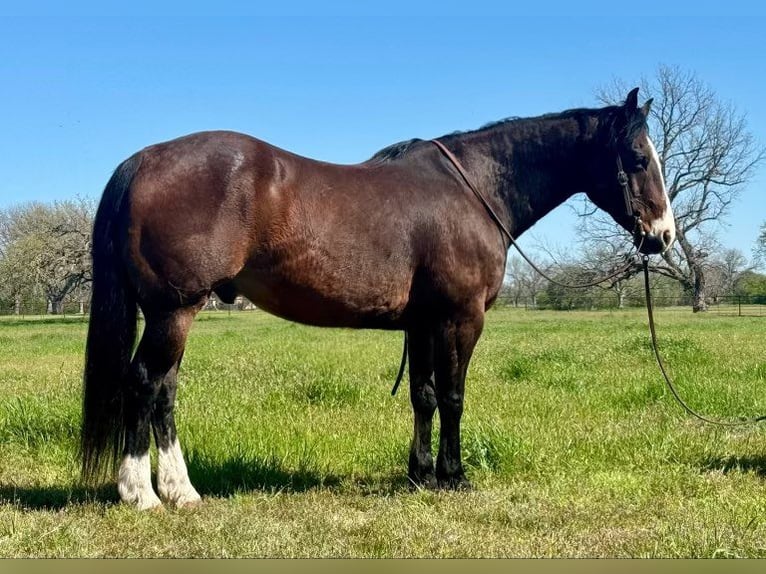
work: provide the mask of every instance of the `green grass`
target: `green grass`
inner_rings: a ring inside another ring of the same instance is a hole
[[[395,398],[390,395],[401,352],[401,333],[315,329],[288,323],[259,312],[201,315],[192,331],[181,372],[176,418],[192,481],[204,498],[197,508],[140,513],[118,503],[114,483],[94,491],[79,486],[77,458],[82,352],[86,323],[81,320],[0,321],[0,557],[267,557],[626,557],[766,557],[766,442],[762,426],[727,429],[704,426],[684,416],[663,387],[651,354],[644,317],[640,311],[584,313],[529,312],[501,309],[490,312],[470,370],[463,427],[464,459],[475,493],[410,491],[405,476],[412,422],[406,383]],[[764,319],[659,313],[660,345],[682,393],[693,406],[714,417],[745,416],[766,412],[766,369],[763,352]]]

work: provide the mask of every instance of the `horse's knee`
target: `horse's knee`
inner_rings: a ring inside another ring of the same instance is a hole
[[[464,400],[463,394],[456,392],[447,392],[440,395],[437,399],[440,413],[447,414],[458,417],[462,416]]]
[[[149,372],[145,363],[141,361],[137,361],[132,370],[132,375],[126,390],[131,394],[137,397],[150,397],[156,394],[160,382],[156,377],[152,377],[151,373]]]
[[[433,386],[430,382],[419,385],[413,385],[411,396],[411,400],[413,408],[416,412],[428,414],[433,414],[437,407],[437,400]]]

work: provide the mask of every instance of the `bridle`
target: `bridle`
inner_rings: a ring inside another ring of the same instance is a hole
[[[766,420],[766,415],[745,419],[730,421],[716,420],[700,414],[687,405],[676,389],[666,370],[658,348],[656,332],[654,321],[649,278],[649,255],[642,255],[646,305],[652,346],[656,360],[667,387],[675,399],[687,413],[703,422],[718,426],[733,427],[751,424]],[[616,272],[591,283],[576,285],[567,285],[550,278],[533,263],[519,247],[513,236],[495,212],[489,203],[473,184],[459,160],[439,140],[430,140],[454,166],[466,184],[480,201],[497,226],[508,238],[510,242],[533,269],[552,283],[568,288],[583,288],[597,285],[625,272],[635,264],[632,260]],[[635,197],[629,185],[629,179],[623,167],[623,164],[618,152],[617,157],[617,179],[623,191],[626,214],[635,220],[635,231],[640,232],[642,238],[637,248],[639,253],[645,237],[645,233],[640,216],[633,207]],[[405,329],[404,348],[400,369],[392,391],[393,396],[396,392],[402,378],[406,361],[408,345],[407,331]]]
[[[623,196],[626,215],[634,221],[634,235],[639,232],[643,238],[646,234],[643,228],[641,217],[634,208],[634,201],[636,197],[630,186],[629,178],[623,167],[623,163],[619,153],[616,154],[617,174],[617,180],[623,192]]]

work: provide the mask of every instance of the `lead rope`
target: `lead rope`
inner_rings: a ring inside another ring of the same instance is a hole
[[[651,339],[654,355],[667,387],[681,407],[689,414],[699,420],[712,425],[727,427],[734,427],[758,423],[766,419],[766,415],[752,418],[733,421],[716,420],[702,415],[691,408],[680,396],[667,373],[658,348],[656,333],[653,315],[653,309],[649,281],[649,275],[648,256],[643,256],[643,265],[646,305]]]
[[[624,273],[634,266],[635,262],[633,256],[622,266],[610,274],[592,282],[577,284],[566,284],[554,279],[541,270],[522,250],[510,232],[488,202],[473,184],[460,162],[449,149],[444,146],[440,141],[433,139],[431,141],[454,166],[465,183],[483,205],[491,218],[502,232],[508,237],[510,243],[527,263],[539,274],[553,284],[566,288],[582,289],[599,285]],[[391,392],[392,397],[396,394],[402,379],[406,364],[408,346],[407,333],[405,329],[403,352],[398,374]],[[622,167],[621,161],[618,155],[618,178],[623,190],[627,211],[631,214],[631,206],[627,178]],[[640,251],[645,236],[642,232],[642,239],[636,251]],[[640,230],[640,219],[636,217],[636,226]]]
[[[713,425],[725,427],[735,427],[753,424],[766,420],[766,415],[751,418],[732,421],[716,420],[700,414],[690,407],[679,395],[666,370],[659,351],[653,315],[653,310],[649,280],[649,257],[645,255],[642,257],[643,267],[646,305],[653,352],[667,388],[685,412],[703,422]],[[567,285],[550,278],[530,260],[518,245],[512,235],[482,195],[474,186],[458,159],[438,140],[431,140],[450,161],[457,170],[467,185],[480,201],[499,228],[508,238],[510,242],[529,265],[538,273],[546,279],[554,284],[568,288],[582,288],[594,286],[604,282],[626,271],[633,265],[633,261],[629,261],[623,268],[595,282],[581,285]],[[618,180],[622,187],[627,211],[632,212],[627,179],[619,154],[617,158],[618,172]],[[406,329],[404,335],[404,348],[399,372],[391,394],[395,395],[403,376],[407,357],[408,342]],[[638,253],[643,243],[644,234],[637,249]],[[636,225],[640,227],[640,219],[636,218]]]

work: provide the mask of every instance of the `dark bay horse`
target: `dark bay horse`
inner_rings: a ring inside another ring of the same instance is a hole
[[[390,146],[362,164],[342,166],[303,158],[243,134],[210,131],[147,147],[120,164],[106,186],[96,216],[93,239],[93,293],[86,356],[82,437],[83,477],[92,481],[118,466],[118,489],[122,500],[143,509],[161,504],[152,487],[149,453],[151,428],[158,448],[157,486],[162,499],[179,506],[200,500],[189,480],[173,419],[176,379],[191,322],[213,291],[227,302],[242,293],[259,307],[281,317],[311,325],[405,330],[409,339],[410,396],[414,413],[414,434],[410,449],[408,475],[414,483],[434,488],[468,488],[461,460],[460,429],[466,372],[485,317],[501,288],[509,242],[450,161],[432,141],[413,140]],[[663,252],[674,240],[675,226],[656,151],[648,137],[646,123],[650,102],[638,107],[636,88],[622,105],[501,121],[474,131],[446,135],[438,140],[452,152],[503,224],[517,236],[575,193],[582,192],[630,232],[644,253]],[[432,417],[438,408],[441,423],[438,455],[434,466],[431,450]],[[145,329],[134,354],[137,307],[145,314]],[[618,175],[624,165],[623,187],[632,195],[627,209]]]

